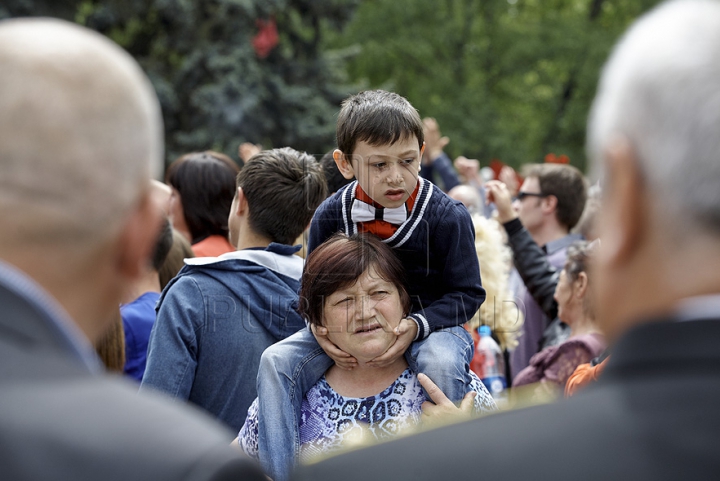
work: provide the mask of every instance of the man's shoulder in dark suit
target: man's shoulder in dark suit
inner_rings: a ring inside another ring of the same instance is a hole
[[[340,472],[344,481],[367,479],[412,480],[484,478],[494,479],[698,479],[720,472],[720,460],[714,453],[720,440],[720,368],[720,321],[702,321],[649,323],[633,330],[620,343],[600,381],[566,401],[491,416],[443,428],[339,456],[299,470],[295,479],[334,480]]]
[[[65,350],[52,343],[53,335],[30,310],[10,310],[20,315],[11,319],[6,316],[0,323],[0,480],[164,480],[179,479],[196,480],[249,479],[263,480],[264,476],[253,461],[232,451],[229,445],[233,435],[200,411],[152,394],[137,394],[137,384],[117,376],[92,373]],[[6,296],[4,306],[10,309],[15,304]]]

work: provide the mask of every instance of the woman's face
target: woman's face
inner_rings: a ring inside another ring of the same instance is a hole
[[[323,325],[328,329],[328,338],[341,349],[356,358],[360,362],[367,362],[381,355],[394,343],[396,336],[393,331],[398,325],[404,315],[398,289],[391,283],[381,278],[372,266],[357,279],[354,284],[341,289],[328,296],[325,300]]]
[[[574,318],[573,314],[576,302],[573,302],[574,298],[573,285],[565,269],[563,269],[560,274],[558,283],[554,294],[554,298],[558,305],[558,318],[565,323],[571,325]]]

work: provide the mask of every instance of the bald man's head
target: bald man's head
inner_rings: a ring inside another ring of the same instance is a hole
[[[476,188],[466,185],[459,185],[448,191],[448,196],[453,199],[463,203],[470,213],[479,213],[482,209],[482,201],[479,193]]]
[[[158,101],[148,80],[136,63],[128,54],[103,36],[73,24],[51,19],[21,19],[0,22],[0,170],[0,245],[11,245],[15,243],[60,245],[99,241],[118,232],[125,216],[149,188],[149,179],[160,172],[162,155],[162,123]]]

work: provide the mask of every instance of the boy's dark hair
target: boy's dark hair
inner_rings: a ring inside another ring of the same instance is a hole
[[[413,137],[417,138],[420,148],[424,141],[423,127],[421,118],[416,109],[404,98],[398,94],[381,90],[374,90],[361,92],[343,101],[337,123],[336,134],[338,149],[348,156],[352,154],[358,141],[364,141],[375,146],[393,144],[399,140]]]
[[[311,156],[287,147],[260,152],[252,157],[241,170],[237,177],[237,186],[242,188],[249,207],[249,224],[254,231],[274,242],[291,245],[308,225],[316,209],[326,197],[326,184],[322,169],[318,162]]]
[[[539,187],[542,194],[552,195],[557,198],[556,216],[559,223],[571,229],[577,224],[583,212],[587,196],[587,186],[585,178],[579,170],[573,166],[560,164],[533,164],[526,166],[523,170],[523,174],[526,178],[533,177],[538,179]]]
[[[300,315],[314,325],[323,326],[324,300],[340,289],[354,284],[365,271],[372,266],[380,277],[397,288],[405,315],[409,314],[411,307],[411,300],[405,288],[405,272],[402,264],[392,249],[372,234],[356,234],[350,237],[343,234],[336,234],[328,239],[311,253],[306,262],[301,281],[299,311]]]
[[[185,220],[194,244],[212,235],[228,236],[228,229],[227,220],[235,190],[235,178],[240,168],[229,157],[224,154],[212,151],[206,151],[186,154],[180,157],[169,166],[166,175],[166,183],[179,192]]]
[[[159,271],[163,264],[173,244],[173,230],[169,221],[166,217],[162,225],[154,250],[151,262],[153,270]]]
[[[326,194],[330,195],[340,190],[344,186],[352,182],[352,179],[346,179],[339,170],[334,160],[333,151],[329,151],[320,159],[320,163],[323,169],[328,189]]]

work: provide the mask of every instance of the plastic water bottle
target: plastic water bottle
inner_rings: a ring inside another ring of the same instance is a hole
[[[505,398],[503,391],[507,388],[507,383],[505,375],[505,365],[502,351],[498,345],[491,336],[491,331],[490,326],[483,325],[478,328],[479,339],[471,365],[473,369],[488,390],[496,400]]]

